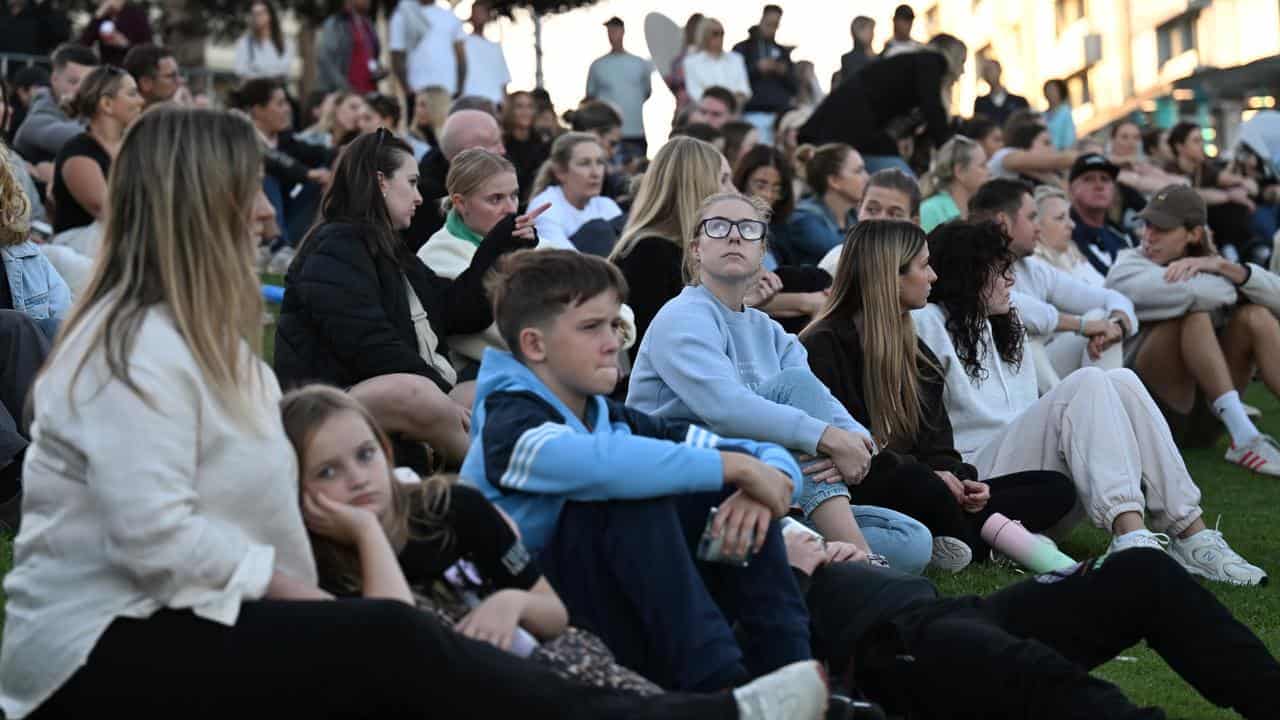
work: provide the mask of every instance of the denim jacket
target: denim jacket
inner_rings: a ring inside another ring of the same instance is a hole
[[[785,254],[789,256],[791,263],[801,265],[816,265],[830,250],[843,242],[844,234],[839,223],[825,203],[819,197],[809,197],[798,203],[788,222],[788,237],[785,243]],[[849,227],[856,222],[856,215],[851,211],[844,221],[844,227]]]
[[[16,245],[0,248],[0,257],[3,261],[6,276],[13,299],[13,309],[26,314],[35,320],[60,319],[70,310],[71,296],[69,287],[36,244],[29,240]]]

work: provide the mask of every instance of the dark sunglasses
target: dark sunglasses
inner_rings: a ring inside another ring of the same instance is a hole
[[[711,239],[723,239],[728,238],[733,228],[737,228],[740,236],[744,241],[755,242],[763,240],[767,230],[767,225],[762,221],[751,219],[747,219],[735,221],[722,217],[711,217],[703,220],[698,226],[698,231]]]

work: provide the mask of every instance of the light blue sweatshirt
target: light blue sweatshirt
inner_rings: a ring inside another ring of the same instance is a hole
[[[827,424],[796,408],[773,402],[757,394],[756,388],[787,368],[809,369],[806,352],[800,342],[766,314],[753,308],[732,311],[701,285],[687,287],[658,312],[644,336],[633,369],[626,405],[657,417],[703,423],[718,434],[775,443],[792,450],[814,454]],[[853,419],[840,403],[827,391],[835,427],[871,436],[867,429]]]

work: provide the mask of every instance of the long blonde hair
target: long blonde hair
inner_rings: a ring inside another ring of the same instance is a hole
[[[863,386],[874,437],[884,446],[895,440],[911,441],[920,429],[922,417],[919,365],[925,358],[920,350],[910,313],[902,310],[899,291],[899,279],[927,243],[927,236],[916,224],[902,221],[872,220],[858,223],[848,233],[835,275],[831,295],[826,307],[802,335],[809,333],[819,322],[826,321],[839,326],[851,325],[859,313],[863,319]]]
[[[970,164],[978,147],[977,142],[961,135],[955,135],[940,147],[935,156],[929,171],[920,181],[920,192],[923,197],[928,198],[946,190],[955,179],[957,172],[967,168]]]
[[[710,143],[687,136],[679,136],[672,139],[660,148],[642,179],[626,225],[618,242],[610,253],[609,259],[616,262],[629,254],[641,238],[659,236],[684,249],[693,232],[697,212],[703,200],[720,191],[719,176],[722,159],[720,152]]]
[[[25,241],[29,235],[31,206],[30,201],[15,172],[12,163],[12,157],[7,147],[0,143],[0,246],[8,247]]]
[[[127,133],[109,172],[106,215],[101,248],[91,280],[60,330],[60,339],[70,336],[100,307],[103,320],[90,329],[90,339],[72,378],[72,384],[93,354],[104,352],[109,373],[148,403],[148,393],[133,380],[129,360],[144,318],[154,306],[166,307],[206,383],[225,410],[254,426],[263,420],[263,384],[257,358],[261,348],[263,306],[254,266],[249,214],[259,189],[262,155],[255,129],[245,118],[227,112],[164,105],[143,114]]]
[[[700,285],[700,265],[690,248],[697,240],[698,228],[712,205],[722,201],[735,200],[753,209],[756,219],[768,223],[771,211],[760,199],[734,191],[714,193],[703,200],[692,214],[684,255],[684,272],[686,285]],[[768,251],[767,239],[762,239],[763,250]]]
[[[300,474],[306,471],[305,453],[315,434],[326,421],[343,412],[353,412],[365,422],[385,455],[390,476],[390,509],[378,519],[392,546],[398,553],[411,537],[431,540],[439,537],[447,548],[455,539],[446,522],[453,480],[447,476],[432,476],[413,488],[401,483],[390,470],[394,467],[394,457],[390,440],[367,408],[350,395],[330,386],[315,384],[292,390],[281,400],[280,411],[285,432],[294,449]],[[337,586],[352,593],[361,591],[362,575],[358,551],[353,547],[343,545],[311,532],[311,543],[321,581],[327,586]],[[424,534],[414,536],[410,529],[410,514],[425,530]],[[300,501],[304,481],[299,477]]]
[[[566,171],[572,159],[573,153],[577,146],[586,143],[594,143],[603,148],[598,137],[592,133],[578,132],[568,132],[561,135],[552,143],[548,159],[543,163],[538,172],[532,186],[529,197],[536,197],[547,188],[560,183],[555,176],[555,170]]]

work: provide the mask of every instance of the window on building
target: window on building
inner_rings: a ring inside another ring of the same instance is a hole
[[[1070,24],[1086,15],[1086,0],[1055,0],[1056,14],[1056,27],[1059,34],[1063,32]]]
[[[1192,13],[1187,13],[1162,25],[1157,28],[1158,65],[1161,69],[1169,60],[1185,52],[1196,48],[1195,23],[1196,15]]]
[[[1087,70],[1083,70],[1067,78],[1066,79],[1071,106],[1078,106],[1090,103],[1092,100]]]

